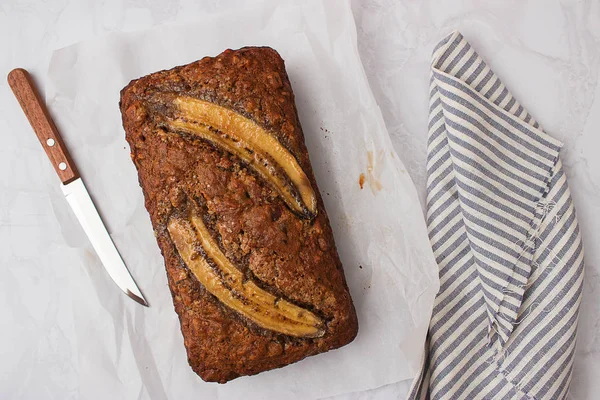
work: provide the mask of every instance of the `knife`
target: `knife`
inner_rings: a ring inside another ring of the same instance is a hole
[[[66,199],[80,223],[107,272],[120,289],[133,299],[144,306],[148,304],[129,272],[104,225],[83,182],[49,113],[37,90],[31,77],[26,70],[18,68],[11,71],[8,76],[8,83],[43,147],[62,183],[61,188]]]

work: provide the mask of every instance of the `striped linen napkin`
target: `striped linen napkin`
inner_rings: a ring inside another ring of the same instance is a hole
[[[561,399],[566,397],[573,365],[577,321],[583,281],[583,247],[573,204],[559,155],[560,142],[546,134],[529,113],[522,107],[459,32],[455,32],[441,41],[434,51],[432,67],[427,169],[427,222],[431,244],[439,266],[440,288],[435,301],[425,349],[422,370],[413,383],[408,399]]]

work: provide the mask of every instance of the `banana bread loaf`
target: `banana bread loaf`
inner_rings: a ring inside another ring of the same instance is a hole
[[[181,67],[155,73],[133,81],[122,90],[120,107],[124,127],[159,247],[164,257],[170,289],[179,318],[190,365],[203,380],[223,383],[234,378],[284,366],[309,356],[346,345],[354,339],[358,330],[357,318],[334,242],[331,228],[313,174],[294,102],[294,95],[281,58],[274,49],[250,47],[225,52]]]

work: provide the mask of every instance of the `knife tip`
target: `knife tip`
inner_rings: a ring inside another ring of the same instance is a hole
[[[138,295],[132,292],[131,290],[127,289],[126,292],[127,295],[134,300],[140,304],[146,307],[149,307],[149,305],[141,293]]]

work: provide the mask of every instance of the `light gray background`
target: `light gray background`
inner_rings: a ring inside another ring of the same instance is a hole
[[[571,399],[595,399],[600,395],[600,249],[600,157],[597,153],[600,147],[600,2],[593,0],[482,1],[478,0],[425,1],[355,0],[353,6],[358,33],[358,45],[369,80],[395,146],[423,199],[427,116],[428,70],[431,50],[437,41],[452,30],[459,29],[487,61],[513,93],[551,135],[565,142],[562,155],[582,228],[586,254],[586,279],[578,339],[577,354],[570,394]],[[61,284],[44,275],[43,268],[60,268],[72,260],[52,251],[53,245],[62,237],[47,195],[36,188],[45,187],[48,174],[49,165],[2,77],[0,85],[0,317],[3,323],[0,329],[0,360],[8,353],[20,355],[25,364],[35,354],[39,362],[31,366],[28,376],[12,376],[13,366],[0,362],[0,397],[29,398],[33,387],[49,399],[63,399],[76,392],[77,380],[64,382],[60,379],[77,371],[64,371],[65,347],[52,323],[40,325],[13,314],[11,305],[25,303],[33,315],[43,309],[27,302],[27,291],[53,292]],[[200,13],[211,12],[241,4],[244,0],[201,1],[191,0],[114,0],[100,1],[56,0],[36,1],[2,0],[0,4],[0,74],[3,78],[14,66],[26,67],[43,82],[51,50],[113,31],[133,31],[161,24],[192,20]],[[346,395],[338,399],[383,399],[404,397],[409,383],[403,382],[366,392]],[[19,269],[34,268],[41,270],[38,279],[19,279]],[[24,298],[9,297],[3,288],[17,285]],[[45,266],[28,255],[47,253]],[[64,310],[52,310],[58,318],[63,318]]]

